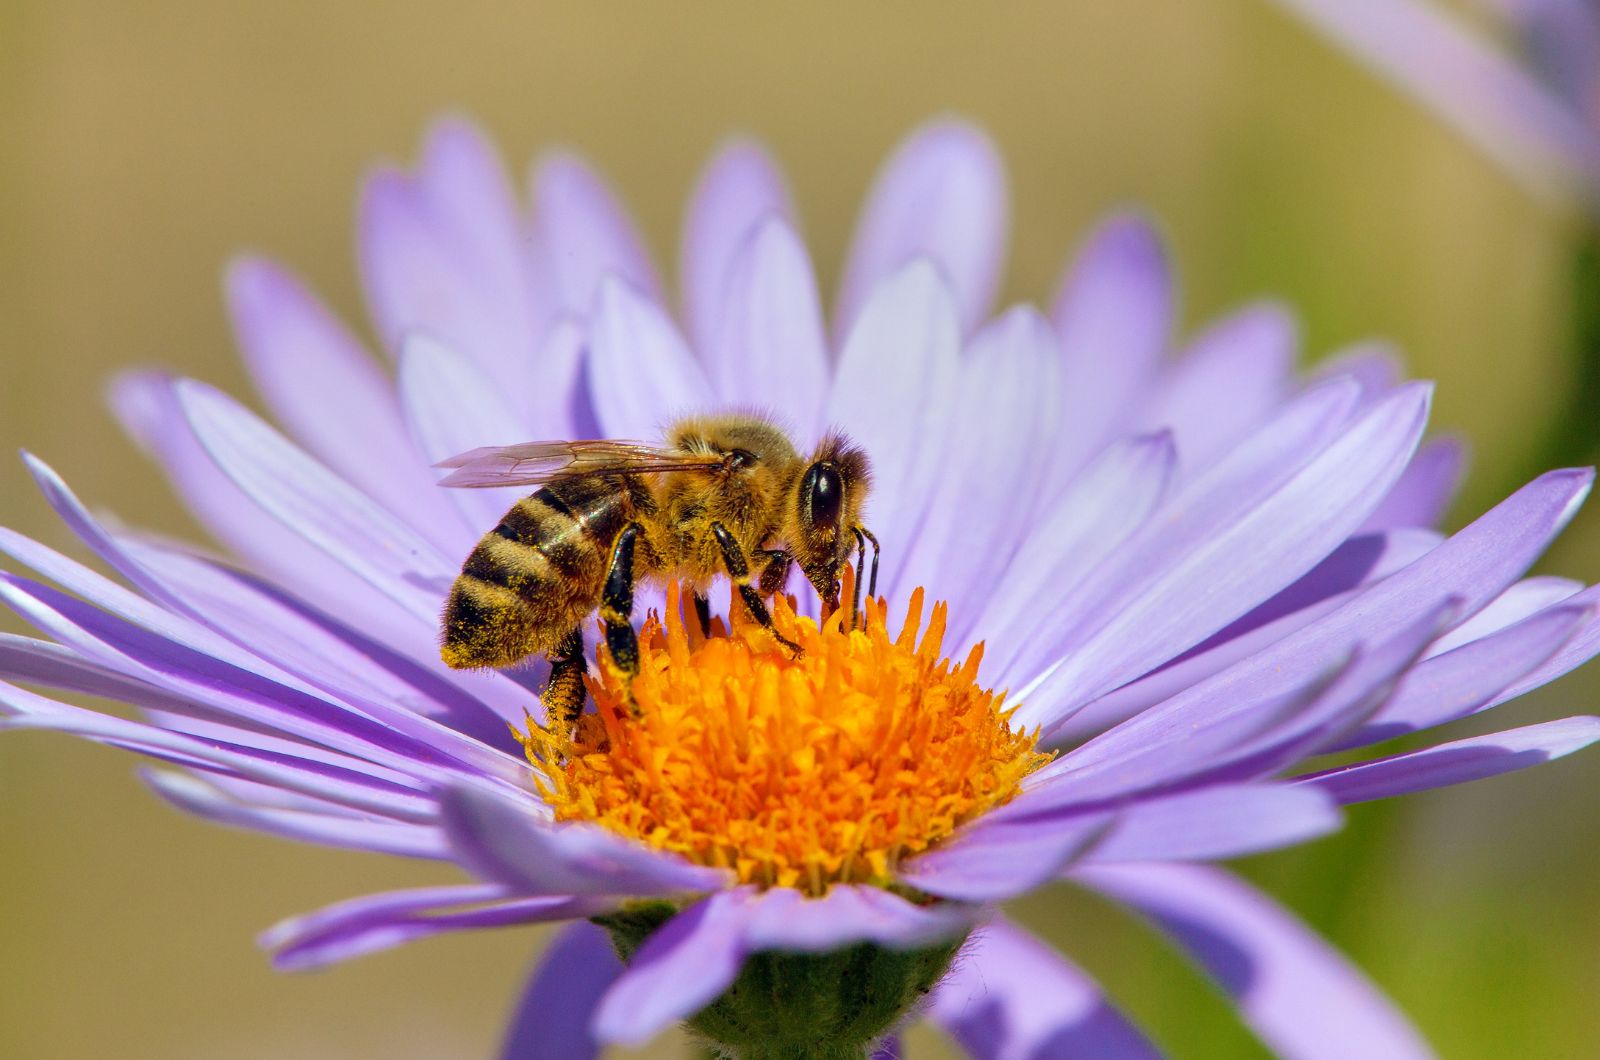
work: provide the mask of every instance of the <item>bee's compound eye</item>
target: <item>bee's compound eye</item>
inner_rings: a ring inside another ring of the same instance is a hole
[[[838,472],[831,464],[821,462],[811,465],[803,479],[801,493],[809,515],[810,524],[815,531],[838,527],[843,499],[843,484]]]

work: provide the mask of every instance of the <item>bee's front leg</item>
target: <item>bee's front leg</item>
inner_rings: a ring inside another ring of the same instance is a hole
[[[765,561],[758,583],[760,593],[764,597],[771,597],[782,591],[787,581],[793,558],[786,549],[757,549],[754,553],[756,559]]]
[[[743,602],[753,618],[797,658],[803,653],[801,647],[777,631],[760,592],[752,585],[749,565],[744,552],[737,540],[721,523],[713,522],[710,528],[721,551],[726,569],[737,589]]]

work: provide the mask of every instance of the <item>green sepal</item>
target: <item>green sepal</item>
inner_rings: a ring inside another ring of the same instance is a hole
[[[770,951],[749,955],[732,985],[719,998],[685,1022],[691,1030],[715,1045],[722,1057],[753,1060],[860,1060],[936,985],[963,944],[965,937],[914,950],[896,950],[865,942],[824,954]],[[628,964],[646,939],[680,911],[680,907],[663,899],[633,902],[612,913],[592,919],[607,931],[620,958]]]

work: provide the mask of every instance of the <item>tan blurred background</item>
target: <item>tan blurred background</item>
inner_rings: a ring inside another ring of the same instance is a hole
[[[1259,293],[1284,296],[1302,311],[1310,351],[1378,334],[1403,343],[1415,373],[1441,380],[1435,424],[1470,434],[1477,461],[1457,522],[1509,487],[1565,381],[1559,353],[1572,218],[1532,202],[1454,138],[1260,0],[1059,4],[328,4],[222,5],[185,0],[127,4],[9,0],[0,5],[0,449],[32,448],[54,464],[88,501],[150,528],[194,534],[159,477],[122,439],[101,404],[103,381],[129,364],[158,363],[246,392],[220,307],[219,267],[238,248],[260,248],[293,264],[350,319],[359,320],[351,213],[359,176],[378,157],[408,157],[430,115],[456,108],[480,118],[520,175],[539,146],[573,144],[596,159],[631,203],[663,264],[673,262],[681,202],[708,150],[733,130],[765,137],[787,167],[828,290],[860,195],[883,152],[918,119],[952,109],[988,126],[1011,164],[1016,222],[1006,294],[1031,299],[1047,295],[1069,250],[1104,209],[1134,201],[1158,213],[1175,244],[1191,325]],[[368,890],[437,880],[438,875],[384,859],[309,849],[193,823],[166,810],[136,784],[128,756],[40,734],[0,737],[0,1055],[22,1057],[408,1057],[488,1055],[542,933],[534,929],[436,941],[309,977],[272,974],[251,938],[279,917]],[[1349,834],[1246,866],[1367,966],[1450,1056],[1582,1055],[1600,1041],[1600,907],[1591,882],[1600,863],[1600,755],[1358,814]],[[1212,993],[1144,932],[1088,900],[1063,893],[1030,900],[1028,920],[1072,948],[1180,1056],[1252,1055],[1256,1049]],[[69,547],[18,465],[0,463],[0,522]],[[1580,519],[1548,566],[1589,580],[1600,577],[1600,514]],[[1600,679],[1581,677],[1502,712],[1529,721],[1591,708]],[[668,1041],[650,1055],[688,1055]]]

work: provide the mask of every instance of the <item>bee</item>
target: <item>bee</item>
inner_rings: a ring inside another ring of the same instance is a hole
[[[806,460],[780,428],[755,414],[686,418],[669,429],[663,446],[620,440],[554,441],[475,449],[437,464],[452,471],[439,484],[454,487],[541,486],[517,502],[470,553],[451,589],[442,619],[442,659],[453,668],[506,667],[542,651],[552,663],[544,698],[548,717],[572,721],[583,711],[585,662],[582,623],[598,608],[610,657],[625,675],[637,674],[640,654],[631,621],[635,583],[641,578],[687,583],[702,631],[710,631],[709,584],[722,573],[730,578],[749,614],[792,653],[801,650],[776,631],[764,601],[783,588],[792,564],[798,565],[830,612],[839,608],[840,577],[854,546],[864,569],[868,541],[874,547],[871,580],[875,591],[879,543],[859,521],[871,480],[866,454],[840,434],[828,434]],[[851,621],[860,615],[861,576],[856,577]]]

